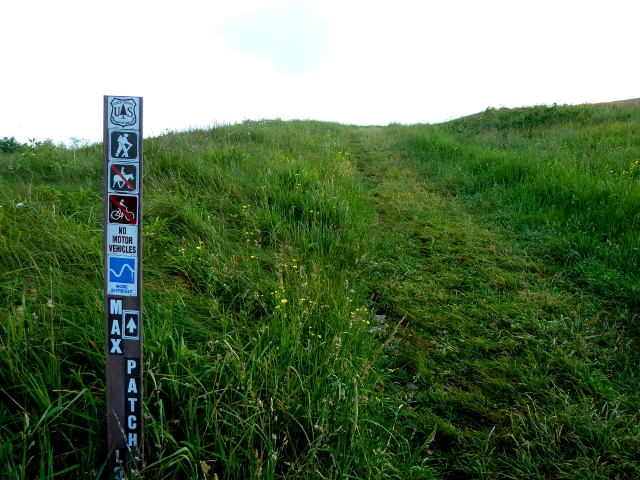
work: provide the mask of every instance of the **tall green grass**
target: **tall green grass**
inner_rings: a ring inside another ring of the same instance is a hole
[[[526,178],[496,187],[479,182],[485,171],[471,172],[468,155],[481,155],[480,140],[442,131],[447,125],[356,129],[352,134],[352,152],[358,166],[369,179],[373,202],[378,210],[383,234],[371,275],[378,310],[405,319],[391,367],[396,383],[403,386],[406,405],[415,412],[416,442],[429,440],[429,464],[438,478],[579,479],[609,478],[630,479],[640,476],[640,394],[638,372],[640,329],[634,299],[617,289],[618,299],[603,289],[578,285],[575,258],[563,258],[558,238],[570,231],[566,224],[558,221],[550,227],[544,220],[525,216],[508,192],[534,180]],[[605,272],[614,272],[595,251],[582,254]],[[601,284],[607,280],[595,270],[590,272]],[[510,166],[506,153],[502,167]],[[518,157],[513,153],[510,163],[517,163]]]
[[[639,475],[638,384],[638,187],[640,110],[635,105],[555,106],[490,110],[444,124],[358,128],[318,122],[258,121],[165,135],[145,141],[144,249],[145,474],[146,478],[635,478]],[[4,148],[0,157],[0,460],[9,478],[107,478],[103,306],[102,146],[92,145],[70,149],[46,141]]]
[[[315,122],[260,121],[167,135],[145,141],[144,269],[145,441],[146,478],[421,478],[427,475],[422,451],[409,444],[407,412],[385,366],[380,340],[372,330],[373,315],[367,295],[368,256],[376,241],[376,218],[349,154],[343,127]],[[0,157],[0,296],[0,460],[10,478],[97,477],[105,474],[106,446],[102,272],[102,182],[101,147],[97,145],[71,150],[46,142]]]
[[[493,109],[437,126],[392,127],[399,146],[421,159],[424,172],[437,178],[443,191],[472,198],[475,205],[495,214],[496,218],[524,229],[533,229],[555,237],[546,253],[573,266],[578,282],[636,307],[640,300],[637,271],[640,267],[640,187],[640,139],[637,134],[640,124],[640,108],[636,105],[613,105],[543,106],[514,109]]]

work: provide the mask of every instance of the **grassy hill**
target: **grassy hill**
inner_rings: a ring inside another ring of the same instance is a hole
[[[609,104],[491,110],[439,125],[356,127],[309,121],[258,121],[145,139],[144,280],[146,478],[633,478],[640,475],[638,276],[639,256],[640,106]],[[10,145],[0,156],[0,459],[12,478],[95,477],[105,474],[106,443],[102,277],[102,145],[69,150],[43,141],[29,146]]]
[[[614,104],[623,105],[635,105],[640,104],[640,98],[635,98],[637,99],[630,99],[617,101],[613,102]]]

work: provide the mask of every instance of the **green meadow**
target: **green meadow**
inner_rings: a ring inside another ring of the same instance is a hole
[[[640,115],[636,101],[609,104],[492,109],[442,124],[359,127],[311,121],[262,120],[162,135],[144,141],[144,418],[145,466],[141,472],[127,472],[127,478],[262,479],[553,479],[640,478]],[[7,478],[108,478],[107,458],[103,274],[102,144],[67,148],[45,141],[24,145],[4,137],[0,145],[0,462]]]

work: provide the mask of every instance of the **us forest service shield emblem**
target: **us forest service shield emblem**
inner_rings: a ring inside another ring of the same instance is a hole
[[[110,120],[113,124],[123,126],[130,126],[135,125],[137,121],[136,114],[136,101],[132,98],[123,98],[117,97],[112,99],[111,104]]]

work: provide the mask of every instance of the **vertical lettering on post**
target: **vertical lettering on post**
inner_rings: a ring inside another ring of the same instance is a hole
[[[112,297],[109,301],[109,313],[107,326],[109,339],[108,350],[109,355],[123,355],[122,346],[122,337],[121,324],[123,315],[122,300],[120,299],[113,299]]]
[[[142,412],[140,373],[140,358],[127,358],[125,362],[125,381],[124,385],[125,401],[125,410],[126,426],[125,431],[128,448],[138,447],[138,443],[142,433],[139,427],[141,412]]]

